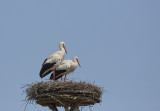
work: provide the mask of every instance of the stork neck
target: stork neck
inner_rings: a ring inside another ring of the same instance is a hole
[[[63,50],[63,48],[64,47],[60,46],[60,50]]]
[[[64,46],[60,46],[60,51],[65,51],[63,47]]]
[[[62,53],[62,55],[65,55],[65,49],[61,46],[60,45],[60,50]]]
[[[78,64],[76,60],[73,60],[74,65],[77,67],[78,67]]]

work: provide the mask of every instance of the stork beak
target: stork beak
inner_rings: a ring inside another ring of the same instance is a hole
[[[81,67],[80,62],[79,64],[79,60],[77,60],[78,65]]]
[[[66,55],[67,53],[65,46],[62,47],[65,49]]]

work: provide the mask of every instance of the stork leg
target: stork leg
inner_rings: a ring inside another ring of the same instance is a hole
[[[55,68],[53,71],[53,80],[55,80]]]
[[[61,82],[63,79],[63,75],[61,78]]]

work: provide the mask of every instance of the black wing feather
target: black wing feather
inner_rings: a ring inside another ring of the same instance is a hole
[[[43,63],[42,66],[43,66],[48,59],[46,58]]]
[[[44,73],[45,71],[53,67],[56,63],[56,62],[52,63],[48,63],[44,64],[43,62],[43,64],[39,74],[42,79],[44,77],[53,71],[51,70],[47,71],[49,72]],[[46,61],[46,60],[45,59],[45,61]]]

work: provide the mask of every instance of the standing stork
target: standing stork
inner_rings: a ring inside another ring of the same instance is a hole
[[[65,43],[63,42],[61,42],[59,43],[60,51],[58,51],[52,54],[48,57],[46,58],[42,65],[42,67],[39,74],[42,79],[44,77],[53,71],[53,80],[55,80],[55,70],[60,64],[63,60],[65,55],[65,53],[67,53],[65,46]]]
[[[78,66],[78,64],[81,68],[81,66],[79,62],[78,57],[74,57],[73,60],[63,60],[61,64],[55,69],[55,80],[59,79],[60,77],[62,81],[62,78],[65,74],[65,76],[64,80],[66,80],[66,75],[74,71],[75,71],[75,70]],[[53,79],[53,72],[50,77],[50,80]]]

